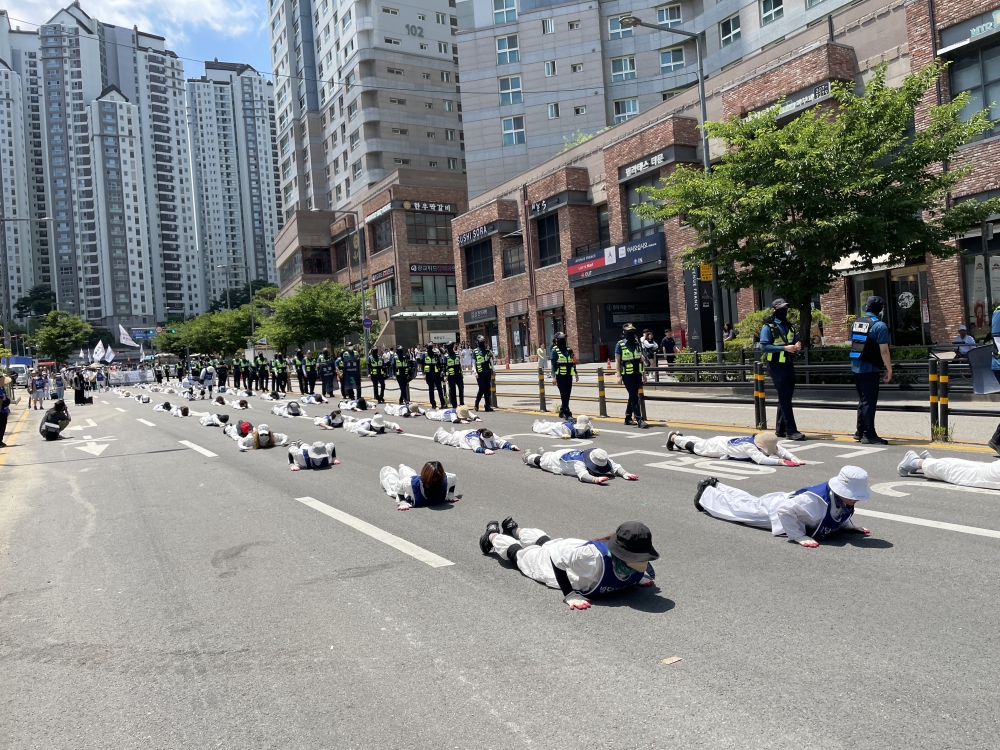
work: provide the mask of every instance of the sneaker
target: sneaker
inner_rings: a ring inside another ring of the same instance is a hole
[[[479,545],[481,550],[484,555],[488,555],[494,549],[489,535],[500,533],[501,530],[498,522],[492,521],[487,524],[486,531],[481,537],[479,541]]]
[[[863,435],[859,433],[855,433],[852,437],[854,441],[860,442],[863,438]]]
[[[669,451],[677,450],[673,442],[674,438],[683,435],[678,431],[671,431],[668,435],[665,446]]]
[[[897,467],[898,474],[902,477],[909,477],[916,469],[916,463],[919,459],[918,455],[913,450],[908,450]]]
[[[803,433],[797,431],[792,433],[788,434],[787,439],[794,441],[804,441],[808,439]]]
[[[506,517],[501,523],[501,529],[503,534],[517,539],[518,526],[517,522],[512,519],[512,517]]]
[[[630,416],[624,420],[624,425],[629,426],[631,426],[635,424],[635,423]]]
[[[699,482],[696,494],[694,498],[694,505],[699,512],[708,512],[700,505],[700,499],[707,487],[714,487],[718,484],[718,479],[714,477],[709,477]]]
[[[866,445],[888,445],[890,442],[880,437],[877,436],[873,438],[863,437],[860,441],[860,443]]]
[[[994,435],[988,442],[987,444],[995,453],[1000,454],[1000,436]]]

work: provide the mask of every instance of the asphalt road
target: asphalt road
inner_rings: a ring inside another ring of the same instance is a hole
[[[29,414],[0,460],[0,746],[7,748],[547,748],[996,748],[1000,715],[997,564],[1000,559],[1000,492],[962,491],[899,477],[894,470],[906,446],[868,447],[834,439],[795,445],[808,466],[782,469],[703,461],[664,450],[662,429],[640,431],[607,421],[596,441],[641,479],[595,486],[525,468],[519,454],[478,455],[432,443],[436,422],[405,419],[406,434],[364,438],[266,414],[270,405],[255,399],[249,419],[303,440],[335,439],[342,465],[320,472],[289,472],[284,449],[242,453],[219,431],[107,393],[90,407],[72,407],[71,439],[45,444],[37,434],[38,412]],[[634,518],[649,524],[662,557],[656,565],[658,586],[596,601],[591,611],[569,611],[560,596],[477,549],[485,523],[508,515],[555,536],[597,537]],[[846,462],[868,469],[877,495],[858,509],[897,517],[862,517],[872,536],[837,536],[813,550],[695,512],[691,500],[697,480],[710,473],[754,493],[807,486],[830,477]],[[383,464],[419,465],[433,457],[457,474],[463,499],[451,507],[398,512],[377,484]],[[435,568],[296,499],[311,498],[454,563]],[[484,424],[524,447],[569,445],[530,434],[532,414],[493,413]],[[952,451],[953,455],[989,461],[987,452]],[[960,524],[964,531],[920,524],[927,521]]]

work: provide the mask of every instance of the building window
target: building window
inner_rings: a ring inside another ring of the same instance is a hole
[[[374,286],[375,292],[376,309],[381,309],[397,305],[395,279],[391,278]]]
[[[657,20],[658,24],[669,28],[682,24],[681,6],[677,4],[660,7],[657,10]]]
[[[363,170],[362,164],[360,160],[352,164],[352,173],[355,180],[359,179],[362,174]]]
[[[544,61],[544,73],[546,77],[551,77],[557,75],[557,64],[555,60],[549,61]]]
[[[501,24],[513,22],[517,20],[516,0],[493,0],[494,14],[494,24]]]
[[[494,275],[492,249],[492,241],[488,239],[482,242],[466,247],[464,251],[464,261],[466,276],[465,288],[467,289],[494,282]]]
[[[515,246],[504,248],[502,252],[502,270],[503,278],[508,278],[525,273],[524,249],[522,245],[515,245]]]
[[[584,68],[582,63],[571,64],[571,72],[574,73],[582,72]]]
[[[611,62],[612,72],[612,82],[636,79],[635,58],[631,56],[627,57],[613,58]]]
[[[580,106],[574,106],[574,115],[582,115],[586,114],[586,105]]]
[[[445,136],[446,140],[451,141],[455,140],[455,129],[445,129]]]
[[[438,42],[438,47],[439,53],[445,54],[449,54],[449,46],[447,42]]]
[[[443,107],[444,111],[449,111],[447,112],[453,111],[453,100],[442,100]]]
[[[547,105],[548,111],[548,119],[554,119],[559,118],[560,112],[559,103],[550,103]]]
[[[375,222],[372,229],[373,235],[374,252],[379,252],[392,246],[393,241],[391,216],[388,216]]]
[[[447,25],[447,19],[446,14],[442,13],[436,13],[436,23],[443,25]]]
[[[382,12],[391,15],[398,16],[398,9],[384,6],[382,8]]]
[[[662,92],[662,102],[675,97],[697,83],[690,83]]]
[[[554,23],[553,19],[549,18],[547,19],[542,19],[542,34],[545,35],[554,33]]]
[[[448,169],[453,170],[458,170],[458,158],[448,158],[447,162],[448,166]]]
[[[568,22],[568,26],[569,30],[578,30],[581,28],[580,21],[572,21]]]
[[[404,70],[396,68],[388,67],[386,71],[390,74],[402,76],[404,75]]]
[[[508,105],[522,103],[521,79],[519,75],[512,77],[503,77],[499,79],[500,101],[500,105]]]
[[[390,37],[384,37],[384,43],[388,45],[395,46],[400,46],[402,42],[398,39]]]
[[[347,108],[348,120],[353,120],[357,116],[358,110],[358,105],[357,101],[353,101],[355,102],[350,103]]]
[[[408,129],[396,128],[392,128],[392,133],[395,135],[405,136],[408,135]]]
[[[622,27],[620,21],[623,16],[619,17],[613,17],[609,18],[609,38],[613,40],[618,39],[628,38],[633,36],[633,29],[630,27]]]
[[[447,71],[440,71],[441,82],[451,82],[451,73]]]
[[[519,62],[519,57],[518,38],[516,34],[496,38],[497,65],[501,65]]]
[[[1000,45],[975,50],[956,55],[949,69],[952,96],[956,97],[963,92],[969,92],[969,101],[958,115],[964,122],[994,102],[1000,102]],[[996,121],[1000,106],[994,104],[990,107],[989,118]],[[991,136],[1000,131],[1000,127],[995,127],[976,137],[978,139]]]
[[[682,47],[676,47],[669,49],[660,51],[660,63],[661,73],[669,72],[683,68],[685,64],[684,59],[684,51]]]
[[[332,274],[332,269],[329,248],[304,248],[302,251],[302,270],[304,274]]]
[[[621,123],[634,116],[638,113],[638,109],[637,98],[618,100],[614,101],[614,108],[615,124]]]
[[[630,240],[654,234],[659,230],[660,226],[655,220],[645,219],[637,215],[630,207],[648,202],[653,199],[647,193],[639,192],[638,188],[656,186],[659,180],[659,176],[651,176],[646,179],[638,182],[630,183],[627,188],[626,197],[626,202],[629,207],[628,222]]]
[[[783,0],[760,0],[761,18],[762,25],[766,25],[783,17]]]
[[[360,142],[360,131],[355,131],[350,135],[349,140],[350,146],[352,150],[356,149]]]
[[[726,19],[719,24],[721,45],[724,47],[740,39],[740,18],[738,14]]]
[[[410,275],[411,289],[411,305],[436,305],[453,307],[457,305],[456,283],[454,275]]]
[[[405,107],[406,103],[406,99],[390,98],[388,103]]]
[[[504,146],[507,146],[525,143],[525,138],[524,121],[523,117],[519,116],[518,117],[502,118],[502,142]]]
[[[411,165],[411,160],[407,158],[394,157],[394,164],[401,165]]]
[[[445,246],[451,244],[451,220],[455,217],[451,214],[441,213],[431,213],[406,211],[407,243],[414,244]]]
[[[536,221],[538,240],[539,268],[545,267],[561,263],[561,256],[559,230],[558,215],[554,213]]]

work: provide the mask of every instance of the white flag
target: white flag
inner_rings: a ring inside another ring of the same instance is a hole
[[[86,356],[85,358],[84,350],[82,349],[81,348],[79,355],[79,356],[81,360],[85,360]]]
[[[95,348],[93,354],[93,361],[97,362],[101,361],[105,353],[105,349],[102,341],[99,341],[98,345]]]
[[[140,343],[140,361],[141,363],[144,359],[144,345]]]
[[[113,348],[109,346],[106,354],[104,358],[105,362],[109,363],[112,362],[115,357],[115,352]]]
[[[133,347],[137,345],[123,326],[119,325],[119,330],[120,334],[119,337],[121,344],[125,346],[129,346]]]

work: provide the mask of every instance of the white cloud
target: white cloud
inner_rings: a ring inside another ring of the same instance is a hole
[[[258,9],[260,3],[249,0],[143,0],[81,0],[81,6],[88,15],[103,22],[125,27],[138,26],[140,30],[164,36],[168,45],[175,44],[190,34],[205,31],[225,32],[228,36],[240,36],[254,32],[260,27],[261,15]],[[12,25],[28,29],[46,22],[60,9],[69,5],[66,1],[48,0],[0,0],[0,6],[7,9]]]

